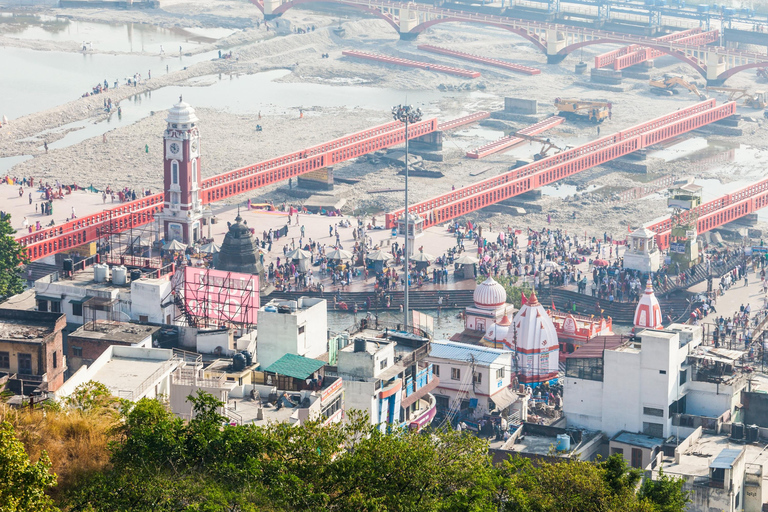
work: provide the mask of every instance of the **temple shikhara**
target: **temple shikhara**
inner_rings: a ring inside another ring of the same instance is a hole
[[[643,295],[640,299],[635,310],[634,325],[636,333],[643,329],[653,329],[657,330],[663,328],[662,321],[662,314],[658,300],[655,295],[650,278],[647,282],[646,289]]]

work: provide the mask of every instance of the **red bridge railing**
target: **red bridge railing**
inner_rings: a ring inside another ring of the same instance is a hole
[[[124,203],[105,211],[75,219],[60,225],[46,228],[18,237],[17,241],[26,248],[27,254],[32,261],[67,249],[97,240],[101,233],[120,231],[139,226],[153,221],[156,214],[162,210],[164,199],[164,194],[155,194],[133,201]]]
[[[734,114],[736,107],[735,101],[717,107],[714,100],[708,100],[692,106],[574,148],[500,175],[413,205],[408,211],[420,214],[424,219],[424,227],[435,225],[542,186],[546,185],[640,149],[692,130]],[[395,227],[397,218],[405,211],[401,209],[386,215],[385,219],[387,228]]]
[[[691,211],[698,214],[697,225],[697,232],[702,233],[718,227],[768,206],[768,177],[754,184],[749,185],[737,191],[727,194],[703,204]],[[672,224],[672,219],[664,219],[664,220],[648,225],[647,228],[658,233],[657,238],[660,248],[665,249],[669,247]],[[684,212],[681,220],[686,220],[692,213]]]
[[[386,124],[270,160],[229,172],[203,181],[201,195],[203,203],[210,203],[278,182],[364,155],[381,149],[405,143],[405,125],[399,121]],[[439,126],[435,118],[408,125],[408,138],[412,139],[436,131]]]

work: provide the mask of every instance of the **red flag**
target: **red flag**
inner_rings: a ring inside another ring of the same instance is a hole
[[[557,311],[556,306],[555,308],[554,300],[552,300],[552,309],[555,311]]]
[[[521,305],[523,305],[527,304],[528,301],[524,293],[524,291],[521,295]]]

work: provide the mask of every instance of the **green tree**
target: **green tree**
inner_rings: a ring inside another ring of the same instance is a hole
[[[671,477],[663,473],[663,468],[659,468],[658,479],[646,479],[640,489],[638,497],[655,505],[656,509],[660,512],[682,512],[690,501],[690,492],[683,490],[684,479],[680,478]]]
[[[0,221],[0,301],[23,290],[25,285],[25,281],[23,277],[21,265],[29,262],[24,249],[15,239],[15,230],[12,228],[10,220],[11,218],[10,214],[6,214]]]
[[[58,510],[53,504],[52,499],[46,494],[46,490],[56,485],[56,475],[49,472],[51,465],[47,455],[44,451],[37,463],[31,463],[22,443],[16,438],[14,430],[10,423],[3,421],[0,425],[0,512],[45,512]]]
[[[616,454],[599,463],[599,467],[603,470],[603,478],[610,488],[613,493],[617,495],[625,495],[628,493],[635,494],[638,485],[642,479],[643,473],[640,469],[630,467],[622,455]]]

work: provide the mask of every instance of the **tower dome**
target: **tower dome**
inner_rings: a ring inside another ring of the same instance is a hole
[[[652,280],[648,279],[645,292],[640,299],[636,308],[634,319],[634,325],[636,329],[662,329],[662,315],[659,303],[655,296],[651,281]]]
[[[493,279],[492,277],[488,277],[485,281],[477,286],[473,295],[473,300],[477,308],[493,310],[505,304],[507,296],[504,287]]]
[[[181,128],[181,125],[191,125],[197,122],[198,118],[196,117],[195,110],[187,103],[182,101],[182,97],[180,95],[179,102],[169,109],[166,121],[169,125],[178,125],[173,128]]]
[[[539,302],[534,291],[515,316],[514,325],[517,337],[516,354],[518,366],[518,377],[520,382],[528,384],[538,384],[556,378],[559,370],[559,343],[556,329],[546,310]]]

